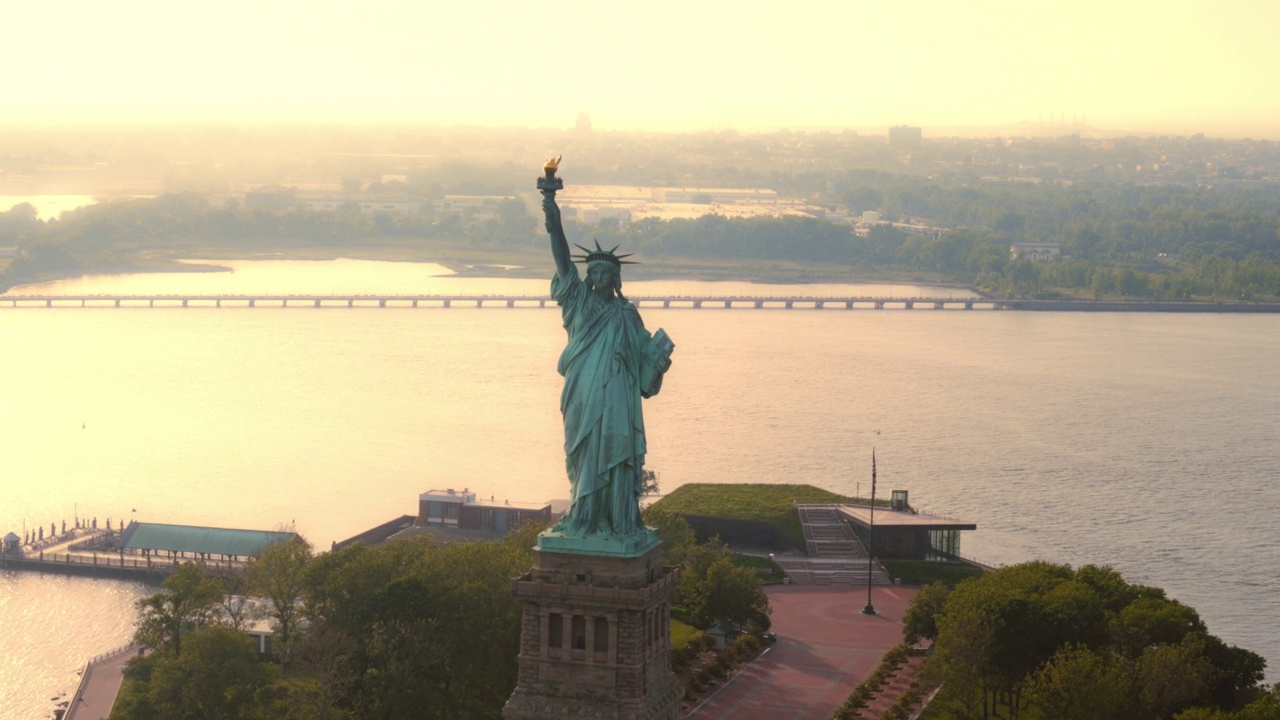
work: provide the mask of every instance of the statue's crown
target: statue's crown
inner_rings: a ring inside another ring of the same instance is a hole
[[[619,246],[607,251],[601,248],[597,239],[595,250],[583,247],[575,243],[575,246],[582,250],[584,254],[573,258],[577,262],[588,264],[593,261],[601,260],[609,262],[619,269],[622,264],[638,264],[638,262],[623,260],[633,254],[616,255],[615,252]]]

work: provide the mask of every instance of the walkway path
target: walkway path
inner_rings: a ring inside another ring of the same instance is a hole
[[[86,668],[78,690],[71,702],[64,720],[107,720],[123,683],[123,670],[126,663],[137,655],[137,647],[128,647],[108,657],[89,663]]]
[[[902,641],[902,615],[917,589],[898,586],[876,586],[872,596],[877,615],[862,615],[867,598],[865,587],[784,585],[765,588],[773,608],[772,623],[777,643],[688,716],[692,720],[827,720],[858,684],[876,669],[884,653]]]

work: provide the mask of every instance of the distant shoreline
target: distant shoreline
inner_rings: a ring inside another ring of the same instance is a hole
[[[737,282],[760,285],[815,285],[819,284],[880,285],[903,285],[967,291],[977,296],[973,301],[999,303],[1006,310],[1041,312],[1127,312],[1280,314],[1280,303],[1255,303],[1202,300],[1185,301],[1070,298],[1046,299],[1006,299],[993,296],[969,285],[919,278],[855,278],[843,273],[825,273],[819,268],[788,266],[783,273],[776,264],[754,267],[749,263],[732,267],[655,262],[642,269],[629,269],[631,280],[652,281]],[[453,257],[448,252],[435,257],[406,257],[401,248],[348,248],[338,249],[304,248],[266,253],[228,254],[217,252],[183,253],[192,257],[143,257],[138,265],[62,275],[49,274],[20,284],[0,287],[0,298],[16,288],[95,275],[126,275],[160,273],[203,273],[234,272],[234,268],[216,264],[221,261],[269,262],[274,261],[331,262],[344,259],[378,262],[433,264],[448,268],[453,274],[441,277],[485,279],[547,279],[553,270],[541,267],[541,253],[525,253],[518,257],[502,258],[507,262],[486,262],[482,259]]]
[[[5,287],[0,285],[0,294],[20,287],[98,275],[125,275],[163,273],[202,273],[233,272],[234,268],[216,264],[221,261],[268,262],[283,261],[329,262],[345,259],[379,262],[434,264],[448,268],[453,274],[447,277],[490,279],[549,279],[554,270],[550,262],[544,262],[541,253],[492,261],[487,258],[465,258],[446,253],[430,257],[417,255],[407,256],[397,248],[357,248],[332,249],[307,248],[297,251],[279,251],[266,253],[228,254],[201,251],[184,253],[184,257],[140,257],[138,264],[60,274],[49,273]],[[856,277],[844,272],[829,273],[829,269],[794,265],[738,263],[732,266],[676,263],[654,262],[628,269],[628,274],[624,281],[663,281],[738,282],[762,285],[804,285],[827,284],[872,285],[907,285],[965,290],[982,297],[986,294],[969,285],[915,277]]]

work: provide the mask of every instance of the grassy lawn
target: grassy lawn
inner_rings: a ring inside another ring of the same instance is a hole
[[[738,567],[746,567],[754,569],[763,582],[781,582],[785,577],[785,573],[779,565],[768,557],[732,553],[731,558],[734,565]]]
[[[789,484],[689,484],[679,488],[655,504],[675,514],[715,517],[762,522],[777,527],[799,546],[804,548],[805,542],[798,515],[794,507],[794,503],[830,503],[849,502],[855,500],[811,485]]]
[[[671,622],[671,638],[672,648],[677,650],[685,648],[692,638],[700,632],[695,628],[672,617]]]
[[[914,585],[925,585],[939,580],[947,585],[953,587],[963,580],[981,576],[984,572],[981,568],[963,563],[925,562],[926,561],[881,559],[880,562],[892,577],[899,578],[903,584]]]

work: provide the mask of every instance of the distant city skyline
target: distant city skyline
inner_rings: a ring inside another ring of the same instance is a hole
[[[1241,0],[1023,2],[990,0],[961,4],[932,0],[911,3],[814,1],[781,5],[756,1],[683,3],[651,0],[641,12],[585,0],[429,4],[394,0],[370,0],[357,11],[336,3],[253,3],[243,0],[197,5],[128,0],[106,5],[64,1],[21,5],[7,11],[8,26],[17,29],[0,48],[6,94],[5,123],[260,122],[399,123],[570,128],[586,112],[594,129],[661,132],[733,129],[741,131],[870,129],[905,124],[958,132],[1023,124],[1078,123],[1114,131],[1280,138],[1280,46],[1269,35],[1280,23],[1280,4]]]

